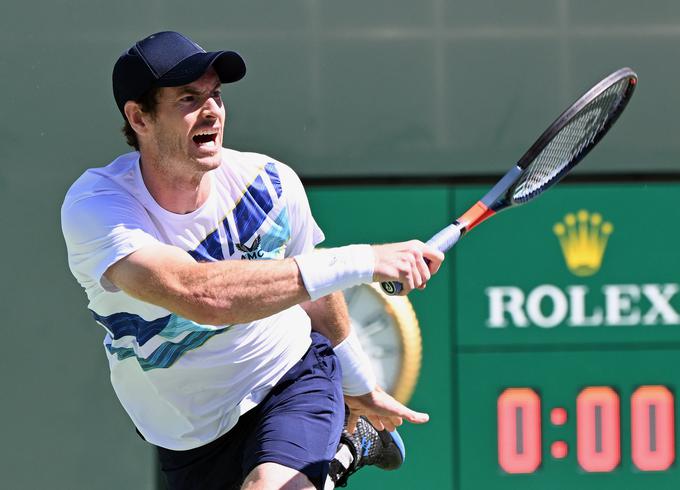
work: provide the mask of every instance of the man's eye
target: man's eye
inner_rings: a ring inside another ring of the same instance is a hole
[[[221,97],[221,91],[215,91],[214,93],[213,91],[212,97],[217,98],[215,99],[220,99]]]
[[[190,95],[189,96],[185,96],[180,99],[183,102],[193,102],[195,99],[195,97]]]

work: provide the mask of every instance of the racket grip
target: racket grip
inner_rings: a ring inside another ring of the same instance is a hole
[[[461,229],[457,223],[454,223],[446,227],[436,234],[429,240],[426,243],[444,253],[445,253],[453,247],[461,237],[462,233]],[[395,281],[386,281],[381,283],[381,288],[386,294],[391,296],[399,294],[403,289],[402,283]],[[425,258],[425,262],[429,264],[429,260]]]
[[[445,253],[453,247],[461,237],[462,233],[461,229],[457,223],[453,223],[443,229],[426,242],[429,245],[444,253]]]

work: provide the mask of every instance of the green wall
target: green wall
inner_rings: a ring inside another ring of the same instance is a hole
[[[230,118],[225,144],[270,154],[293,164],[305,176],[398,176],[495,174],[511,165],[565,106],[606,74],[622,66],[632,66],[640,75],[639,89],[625,117],[580,172],[597,173],[677,171],[679,122],[667,108],[680,103],[675,84],[680,68],[674,61],[680,34],[680,4],[672,0],[650,0],[643,3],[630,0],[477,0],[371,1],[289,0],[285,2],[258,0],[202,1],[189,4],[174,0],[104,2],[92,1],[22,2],[11,0],[3,4],[0,53],[4,99],[0,151],[4,164],[0,179],[8,186],[14,168],[42,168],[64,186],[82,167],[105,163],[126,148],[117,133],[121,120],[111,96],[110,75],[115,58],[135,41],[157,30],[174,29],[184,31],[208,49],[236,49],[248,61],[247,79],[224,90]]]

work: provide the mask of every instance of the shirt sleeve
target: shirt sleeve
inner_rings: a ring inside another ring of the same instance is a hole
[[[73,274],[85,289],[95,281],[106,291],[114,292],[120,290],[104,277],[104,273],[112,264],[145,246],[159,243],[152,234],[153,226],[144,208],[132,198],[119,193],[111,193],[93,194],[79,199],[67,199],[62,207],[61,218],[62,229],[67,247],[69,265]]]
[[[286,250],[285,256],[290,257],[311,251],[317,245],[323,241],[325,237],[321,229],[313,218],[308,199],[303,186],[297,174],[287,165],[278,162],[276,166],[280,169],[282,192],[286,202],[291,230],[291,238]]]

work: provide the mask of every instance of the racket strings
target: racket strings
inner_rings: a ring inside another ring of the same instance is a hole
[[[598,136],[607,128],[612,115],[616,114],[617,110],[623,99],[629,83],[626,78],[613,84],[580,110],[554,137],[529,165],[512,192],[512,200],[519,203],[523,203],[535,197],[561,177],[580,160],[582,156],[598,141]]]

